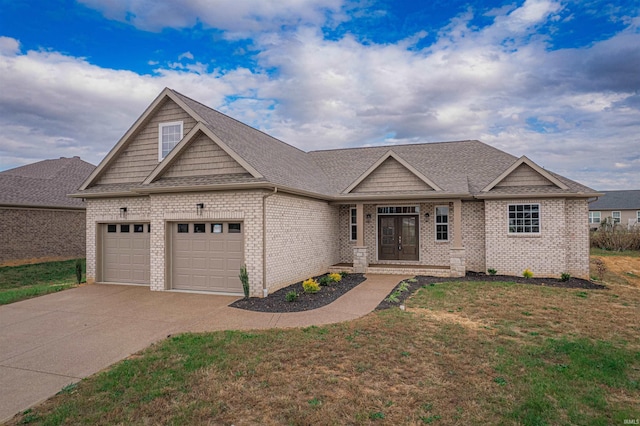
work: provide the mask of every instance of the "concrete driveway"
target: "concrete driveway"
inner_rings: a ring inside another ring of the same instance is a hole
[[[6,421],[14,415],[52,396],[65,386],[91,375],[169,335],[182,332],[197,332],[230,329],[254,329],[319,325],[355,319],[372,311],[400,280],[407,277],[396,275],[369,275],[366,281],[331,304],[312,311],[283,314],[259,313],[227,307],[236,298],[232,297],[172,292],[152,292],[146,287],[111,285],[89,285],[0,307],[0,422]]]

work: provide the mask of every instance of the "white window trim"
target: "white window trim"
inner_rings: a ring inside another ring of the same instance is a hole
[[[637,223],[640,223],[640,210],[636,211],[636,219]]]
[[[612,211],[612,219],[614,224],[617,223],[621,223],[621,211]],[[617,213],[618,215],[618,217],[616,218],[614,215]],[[617,219],[617,221],[615,220]]]
[[[162,154],[162,131],[164,127],[179,125],[180,127],[180,141],[184,136],[184,132],[183,121],[176,121],[172,122],[167,122],[159,123],[158,128],[158,161],[162,161],[164,158]]]
[[[589,223],[592,224],[597,224],[601,223],[601,212],[599,211],[590,211],[589,214]],[[597,215],[597,222],[595,221],[596,217],[596,213]]]
[[[353,241],[357,241],[357,236],[356,239],[353,239],[353,229],[355,226],[356,230],[356,237],[357,235],[357,207],[353,207],[349,209],[349,240],[353,242]],[[355,222],[351,222],[354,218],[353,212],[355,211],[356,213]]]
[[[434,208],[434,214],[433,218],[434,224],[434,237],[436,242],[448,242],[450,239],[450,214],[451,210],[448,205],[436,205]],[[447,222],[439,224],[437,222],[437,208],[447,208]],[[440,225],[447,225],[447,239],[438,239],[437,226]]]
[[[507,205],[506,215],[507,219],[507,227],[508,235],[515,236],[537,236],[541,234],[542,226],[542,211],[540,203],[512,203]],[[519,205],[538,205],[538,232],[511,232],[509,222],[509,206],[517,206]]]

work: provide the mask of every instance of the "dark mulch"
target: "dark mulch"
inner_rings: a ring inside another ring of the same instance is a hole
[[[553,278],[531,278],[527,279],[523,277],[498,275],[489,275],[482,273],[468,272],[465,277],[455,278],[444,278],[428,276],[416,276],[416,282],[407,282],[408,286],[408,291],[399,293],[397,302],[390,302],[386,300],[396,289],[400,284],[394,288],[376,308],[376,310],[380,310],[398,306],[416,291],[423,286],[436,283],[470,281],[493,282],[513,282],[521,284],[535,285],[566,288],[585,289],[591,290],[596,289],[606,289],[606,286],[586,280],[573,277],[564,282]]]
[[[319,308],[332,302],[366,280],[363,274],[349,274],[343,277],[341,281],[328,286],[322,286],[320,292],[313,294],[308,294],[303,291],[302,282],[296,283],[270,294],[265,298],[248,298],[237,300],[228,306],[252,311],[276,313],[282,313],[306,311]],[[298,294],[297,300],[293,302],[287,302],[285,299],[286,294],[294,289]],[[313,277],[317,280],[320,277]]]

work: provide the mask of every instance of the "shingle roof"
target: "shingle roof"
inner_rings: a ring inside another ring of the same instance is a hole
[[[0,205],[34,206],[49,207],[84,208],[84,203],[79,199],[67,197],[67,194],[74,193],[95,168],[95,166],[82,160],[78,157],[68,158],[63,157],[59,159],[46,160],[0,172]]]
[[[551,172],[545,171],[566,185],[568,190],[554,186],[542,188],[495,188],[487,192],[482,192],[518,161],[523,161],[512,155],[476,140],[324,150],[305,152],[223,114],[171,89],[165,89],[152,105],[158,105],[163,97],[168,96],[183,106],[200,124],[201,128],[213,133],[226,147],[234,157],[241,158],[249,172],[259,178],[255,183],[266,183],[323,197],[339,199],[359,196],[345,191],[365,176],[392,151],[394,157],[415,173],[421,175],[423,180],[431,182],[439,188],[424,196],[442,197],[448,194],[459,196],[475,196],[493,194],[553,194],[561,196],[565,194],[595,194],[594,190]],[[163,171],[161,163],[159,169],[142,185],[132,185],[131,190],[138,191],[147,188],[175,186],[177,190],[184,185],[208,185],[190,178],[179,181],[165,180],[162,176]],[[89,186],[82,194],[93,191],[89,181]],[[148,109],[143,116],[152,113],[154,109]],[[124,144],[128,140],[124,138],[118,144]],[[163,167],[169,167],[170,161]]]
[[[599,197],[599,199],[589,204],[589,210],[640,210],[640,190],[615,190],[613,191],[602,191],[606,195]]]

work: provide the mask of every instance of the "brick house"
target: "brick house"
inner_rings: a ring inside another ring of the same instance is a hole
[[[153,290],[209,291],[221,294],[242,294],[238,273],[242,263],[247,265],[252,295],[258,297],[302,279],[331,270],[461,276],[467,272],[496,268],[500,273],[519,275],[527,267],[537,276],[559,276],[563,271],[577,277],[588,277],[589,234],[586,222],[574,218],[587,217],[589,197],[599,196],[594,190],[541,168],[526,157],[519,158],[477,141],[465,141],[304,152],[169,89],[165,89],[126,133],[74,195],[87,199],[87,276],[90,281],[148,285]]]
[[[96,167],[76,157],[70,158],[63,158],[47,160],[0,172],[0,264],[21,263],[27,260],[34,261],[53,258],[85,257],[85,227],[86,223],[85,210],[85,203],[79,199],[70,198],[66,195],[75,191]]]

